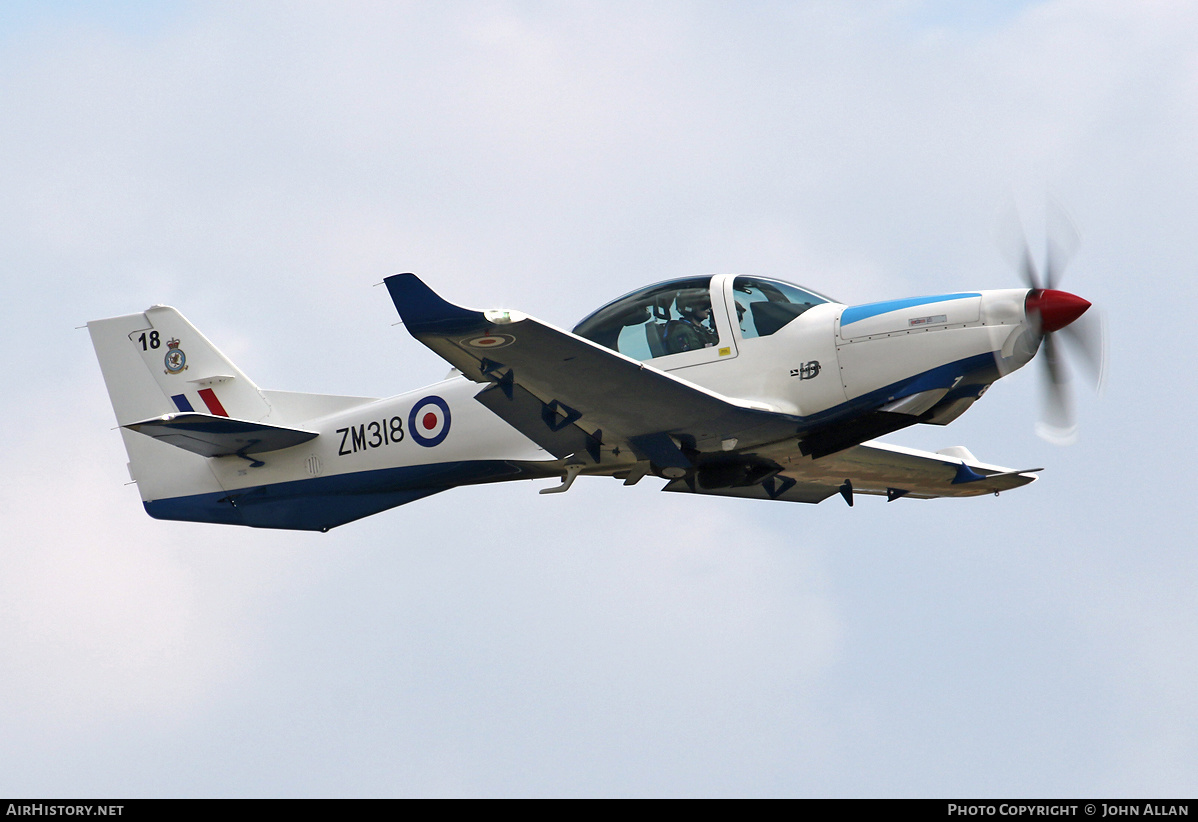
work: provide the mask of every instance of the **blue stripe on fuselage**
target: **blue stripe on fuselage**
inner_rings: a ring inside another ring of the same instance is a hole
[[[839,419],[850,420],[861,414],[877,409],[891,400],[928,390],[953,386],[959,376],[969,378],[968,386],[979,387],[999,378],[993,353],[984,353],[941,365],[902,379],[810,416],[797,418],[800,436],[806,431],[835,423]],[[964,389],[964,393],[955,390],[944,398],[956,398],[970,392],[963,383],[959,388]]]
[[[844,310],[841,316],[841,327],[878,315],[906,308],[927,304],[981,296],[979,292],[972,292],[912,298],[879,302],[850,307]]]
[[[244,525],[255,527],[301,530],[324,530],[461,485],[505,479],[531,478],[543,475],[518,464],[501,460],[484,460],[409,466],[297,480],[234,490],[147,501],[142,504],[150,516],[159,519]]]

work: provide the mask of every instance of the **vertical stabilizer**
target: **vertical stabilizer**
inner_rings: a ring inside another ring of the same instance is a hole
[[[256,385],[175,309],[167,306],[155,306],[142,313],[89,322],[88,326],[119,425],[126,425],[167,413],[194,412],[261,422],[270,414],[271,408]]]
[[[130,461],[129,468],[149,512],[153,501],[222,493],[207,458],[123,427],[163,415],[191,412],[261,422],[272,410],[256,385],[175,309],[157,305],[141,313],[88,322],[88,328]],[[239,521],[236,512],[226,505],[218,510],[223,519],[207,512],[170,518],[201,518],[210,521]]]

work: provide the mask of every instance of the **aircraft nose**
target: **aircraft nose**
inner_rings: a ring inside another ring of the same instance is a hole
[[[1040,318],[1040,329],[1042,333],[1054,332],[1069,325],[1084,313],[1092,304],[1088,301],[1071,293],[1050,289],[1032,289],[1025,299],[1025,311],[1027,315],[1038,314]]]

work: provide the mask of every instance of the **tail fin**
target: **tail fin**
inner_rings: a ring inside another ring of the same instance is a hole
[[[375,400],[370,398],[262,391],[174,308],[156,305],[145,312],[89,322],[88,327],[130,461],[130,475],[137,485],[148,515],[160,519],[245,525],[256,527],[321,530],[442,490],[438,488],[345,494],[333,477],[319,477],[319,460],[312,451],[280,458],[269,481],[260,484],[255,470],[268,465],[256,455],[289,449],[318,438],[319,432],[290,426],[289,419],[305,423]],[[309,478],[314,484],[301,491],[295,488]],[[299,472],[286,468],[289,460]]]
[[[256,385],[175,309],[167,306],[155,306],[142,313],[89,322],[88,327],[119,424],[123,426],[168,414],[193,412],[260,422],[270,414],[271,408]]]
[[[159,518],[238,523],[243,520],[233,506],[217,503],[225,494],[210,465],[208,457],[259,452],[295,444],[295,433],[309,439],[316,435],[260,422],[271,414],[271,407],[258,387],[173,307],[155,306],[142,313],[88,322],[88,328],[129,458],[129,474],[136,481],[147,512]],[[166,511],[156,500],[180,500]]]

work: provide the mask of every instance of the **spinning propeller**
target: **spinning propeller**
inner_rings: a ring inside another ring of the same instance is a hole
[[[1087,313],[1092,303],[1073,294],[1055,288],[1079,243],[1079,236],[1076,228],[1060,206],[1050,199],[1047,211],[1047,246],[1043,279],[1039,273],[1018,216],[1013,209],[1005,222],[1009,230],[1006,245],[1025,284],[1031,289],[1025,300],[1025,311],[1041,347],[1043,400],[1041,420],[1036,424],[1036,431],[1045,440],[1058,444],[1067,444],[1075,441],[1077,428],[1065,351],[1057,337],[1058,333],[1069,340],[1092,375],[1097,389],[1101,389],[1105,367],[1105,336],[1102,317],[1097,310]]]

